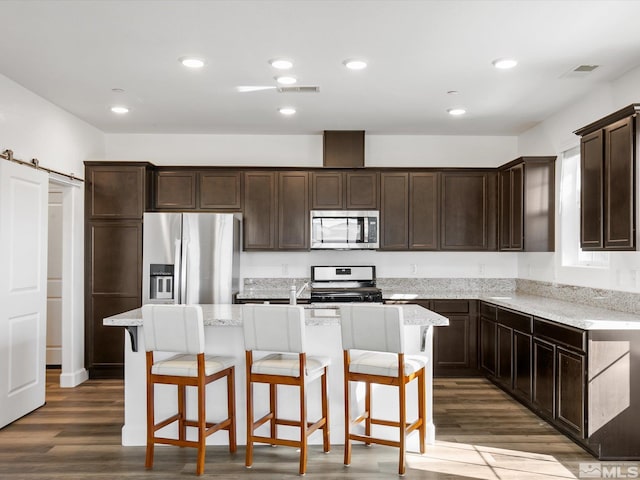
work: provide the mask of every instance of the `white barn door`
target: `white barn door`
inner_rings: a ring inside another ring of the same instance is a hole
[[[45,400],[45,382],[47,283],[48,175],[44,172],[6,161],[0,161],[0,428],[10,423],[44,404]]]

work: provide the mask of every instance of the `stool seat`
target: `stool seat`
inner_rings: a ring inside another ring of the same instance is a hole
[[[278,375],[294,377],[299,377],[300,367],[299,355],[291,354],[273,353],[253,362],[251,370],[252,374]],[[307,356],[306,363],[305,374],[309,380],[315,378],[323,373],[325,367],[330,364],[330,358],[321,356]]]
[[[196,355],[182,354],[177,354],[165,360],[158,361],[152,365],[151,373],[155,375],[163,375],[189,377],[198,377],[198,364]],[[205,375],[209,376],[233,366],[237,361],[237,359],[230,357],[209,355],[205,355]]]
[[[357,373],[393,377],[398,377],[398,355],[393,353],[379,352],[365,352],[351,357],[349,368],[349,373]],[[426,357],[414,355],[406,355],[404,358],[404,375],[410,375],[417,372],[425,367],[428,362]]]

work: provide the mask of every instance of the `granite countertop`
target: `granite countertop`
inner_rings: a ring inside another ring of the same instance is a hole
[[[204,326],[242,326],[242,306],[227,304],[208,304],[203,306]],[[450,323],[447,318],[417,305],[403,305],[404,325],[425,326],[446,326]],[[308,305],[303,307],[305,311],[305,325],[310,326],[322,326],[339,325],[339,306],[334,304],[326,304],[321,307]],[[141,309],[139,308],[103,319],[103,325],[125,327],[142,325],[142,316]]]
[[[577,328],[587,330],[640,330],[640,315],[622,312],[601,308],[534,295],[514,292],[510,294],[484,295],[478,299],[500,306],[508,308]]]
[[[242,292],[237,294],[237,298],[241,300],[268,300],[274,299],[282,300],[280,299],[288,300],[290,292],[289,288],[253,289],[246,289]],[[297,298],[300,300],[306,300],[310,299],[310,292],[307,287]]]

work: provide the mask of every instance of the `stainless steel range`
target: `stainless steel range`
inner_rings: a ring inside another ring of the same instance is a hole
[[[382,303],[382,291],[376,287],[376,275],[375,266],[311,266],[311,303],[370,302]]]

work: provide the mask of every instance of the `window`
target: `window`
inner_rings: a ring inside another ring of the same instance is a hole
[[[584,251],[580,249],[580,150],[578,146],[562,153],[561,160],[560,211],[559,209],[562,264],[564,266],[605,267],[609,267],[609,252],[593,251]]]

